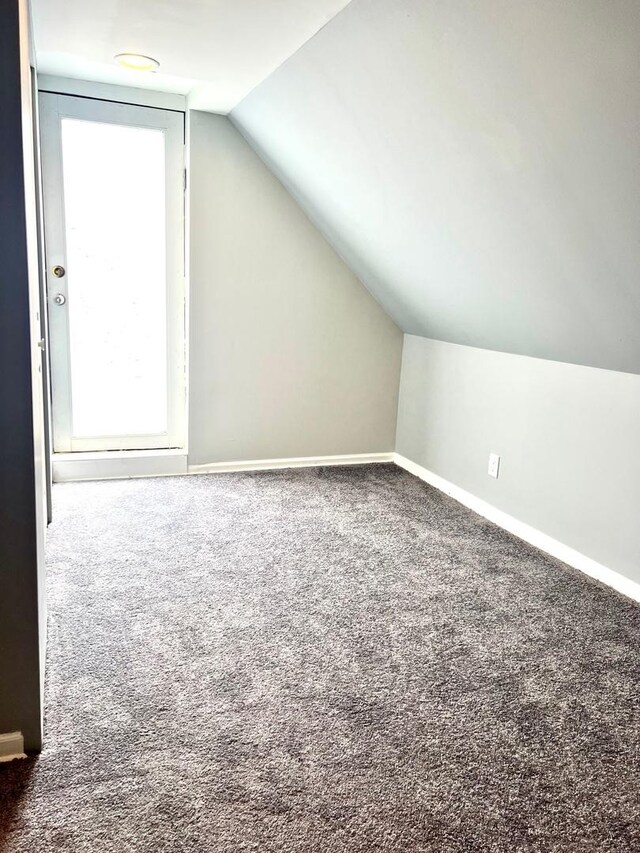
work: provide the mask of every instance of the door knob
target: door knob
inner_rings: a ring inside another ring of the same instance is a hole
[[[61,306],[65,304],[66,303],[66,299],[65,295],[61,293],[57,293],[53,298],[54,303]]]
[[[57,278],[61,278],[65,276],[66,271],[64,267],[60,265],[55,265],[52,270],[53,275]]]

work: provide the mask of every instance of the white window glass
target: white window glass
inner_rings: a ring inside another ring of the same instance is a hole
[[[167,353],[165,209],[165,147],[163,130],[126,126],[63,118],[62,133],[70,355],[73,435],[82,437],[155,434],[167,431]]]

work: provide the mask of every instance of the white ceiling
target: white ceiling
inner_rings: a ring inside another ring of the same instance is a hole
[[[32,0],[38,71],[42,73],[189,95],[189,104],[194,108],[225,114],[348,4],[349,0]],[[122,52],[135,52],[153,56],[161,63],[160,71],[154,74],[124,70],[115,64],[112,56]]]

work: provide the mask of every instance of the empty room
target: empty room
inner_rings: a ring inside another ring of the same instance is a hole
[[[0,853],[638,853],[640,849],[640,1],[616,0],[2,0],[0,27]]]

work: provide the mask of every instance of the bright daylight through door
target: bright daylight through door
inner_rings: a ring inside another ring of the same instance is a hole
[[[165,268],[164,134],[159,130],[62,119],[63,168],[67,248],[72,420],[74,433],[81,436],[130,435],[167,431],[166,311]]]
[[[178,114],[156,110],[45,94],[47,108],[43,130],[49,307],[51,334],[55,450],[103,450],[181,446],[182,440],[184,313],[182,254],[182,168],[180,152],[172,151]]]

